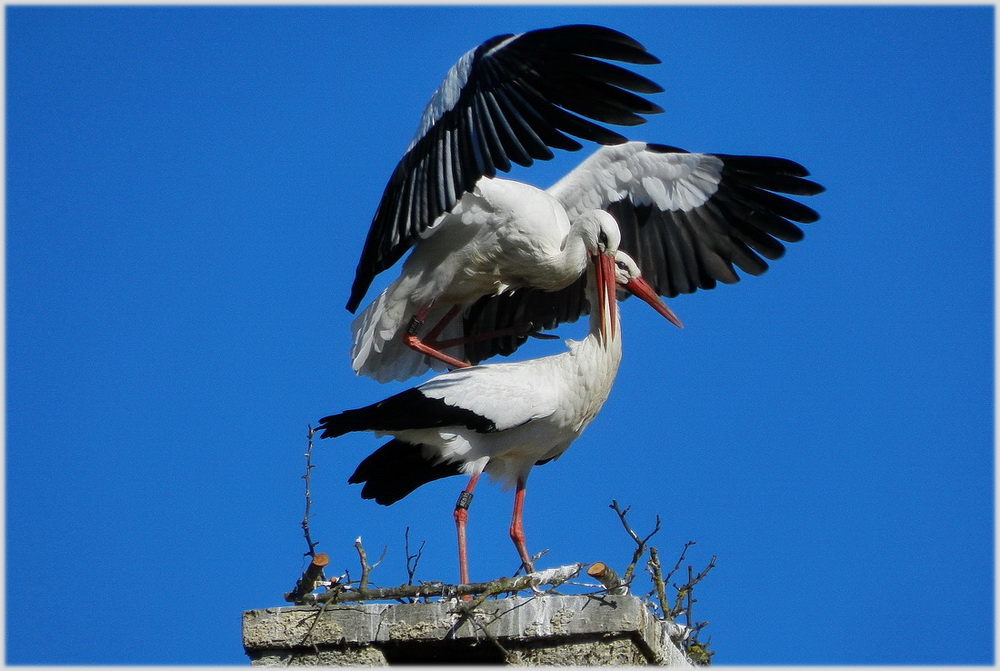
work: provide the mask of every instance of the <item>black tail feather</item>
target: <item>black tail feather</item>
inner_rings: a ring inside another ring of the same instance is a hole
[[[494,422],[472,411],[456,406],[449,405],[442,400],[425,396],[418,387],[410,389],[368,406],[325,417],[320,420],[318,430],[322,431],[320,438],[338,437],[352,431],[396,431],[454,426],[465,426],[477,432],[486,433],[496,430]]]
[[[424,457],[422,446],[394,439],[381,447],[362,461],[348,481],[351,484],[365,483],[361,494],[363,499],[373,499],[381,505],[389,505],[403,498],[422,485],[438,479],[460,474],[460,464],[452,462],[433,463],[433,458]]]

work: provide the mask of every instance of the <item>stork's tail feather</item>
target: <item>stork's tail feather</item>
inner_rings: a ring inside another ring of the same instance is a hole
[[[408,443],[396,438],[381,447],[361,462],[348,481],[351,484],[365,483],[361,494],[364,499],[374,499],[378,504],[389,505],[403,498],[424,484],[442,478],[461,474],[459,463],[446,462],[434,463],[435,457],[424,457],[424,450],[421,445]]]
[[[451,405],[443,400],[426,396],[416,387],[402,392],[371,405],[320,418],[317,430],[322,431],[320,438],[333,438],[355,431],[398,431],[456,426],[464,426],[478,432],[487,433],[497,430],[493,420],[461,406]]]
[[[353,370],[359,375],[370,377],[379,382],[402,381],[421,374],[432,368],[438,372],[447,369],[444,363],[426,356],[408,347],[402,339],[415,310],[403,297],[411,285],[398,280],[378,296],[352,323],[352,335],[351,358]],[[445,309],[430,312],[425,323],[433,324],[443,316]],[[460,332],[455,332],[456,325],[450,325],[441,338],[459,337]]]

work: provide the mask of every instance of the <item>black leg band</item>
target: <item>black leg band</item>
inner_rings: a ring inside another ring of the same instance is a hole
[[[464,491],[459,495],[456,505],[456,509],[462,509],[467,510],[471,503],[473,496],[472,492]]]

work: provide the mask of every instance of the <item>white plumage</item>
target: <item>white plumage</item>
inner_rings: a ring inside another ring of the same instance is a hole
[[[352,364],[356,371],[382,381],[409,377],[430,367],[469,365],[443,353],[434,344],[461,330],[449,322],[477,299],[522,287],[536,287],[549,291],[563,289],[582,274],[587,252],[597,251],[578,229],[589,222],[568,221],[557,202],[539,190],[491,180],[497,170],[508,171],[513,163],[529,165],[536,159],[552,159],[552,148],[575,150],[582,146],[569,135],[601,143],[622,143],[626,138],[588,120],[627,125],[643,123],[642,115],[663,111],[635,93],[660,92],[658,85],[609,61],[649,64],[658,62],[639,43],[616,31],[596,26],[564,26],[492,38],[461,57],[432,96],[421,117],[416,134],[390,178],[373,219],[358,266],[347,309],[355,311],[375,276],[414,248],[398,279],[353,323]],[[438,362],[420,362],[428,354]],[[404,345],[420,353],[407,355]]]
[[[512,351],[531,334],[578,317],[587,309],[579,280],[590,245],[581,245],[583,221],[598,209],[612,214],[621,230],[621,243],[660,295],[671,296],[738,280],[732,265],[757,275],[785,250],[778,240],[797,241],[802,233],[791,221],[814,222],[817,213],[775,192],[808,195],[821,191],[801,165],[783,159],[699,154],[659,145],[634,142],[589,120],[635,126],[662,109],[636,94],[662,92],[657,84],[608,61],[642,64],[659,63],[638,43],[619,32],[596,26],[562,26],[493,38],[465,54],[451,68],[425,108],[412,141],[390,177],[371,224],[357,268],[347,309],[356,311],[375,276],[413,250],[399,276],[354,322],[351,355],[353,370],[381,381],[403,380],[432,368],[460,367]],[[579,150],[583,146],[568,135],[605,145],[549,190],[495,178],[495,172],[553,157],[552,149]],[[569,293],[562,297],[536,298],[522,289]],[[492,299],[503,301],[503,312],[488,303]],[[517,302],[523,299],[544,310]]]
[[[437,340],[461,339],[461,322],[447,317],[454,308],[462,312],[483,296],[492,296],[528,287],[544,291],[554,291],[566,288],[583,274],[588,256],[603,251],[616,252],[621,238],[613,217],[600,210],[585,212],[570,221],[562,205],[549,194],[528,185],[506,180],[485,178],[433,227],[434,234],[415,247],[404,263],[399,277],[353,321],[351,358],[353,370],[382,382],[407,379],[432,367],[440,370],[446,363],[413,349],[404,339],[408,327],[423,309],[419,322],[433,326],[447,320]],[[518,331],[522,335],[530,329],[527,325]]]
[[[362,462],[349,481],[366,483],[361,495],[388,506],[422,484],[441,477],[463,473],[471,477],[468,494],[483,471],[507,486],[517,487],[511,533],[523,562],[530,567],[520,528],[520,508],[529,471],[535,464],[559,457],[593,420],[609,395],[621,357],[620,325],[615,295],[616,283],[641,297],[669,319],[671,313],[639,275],[639,269],[625,253],[605,251],[591,256],[586,278],[586,290],[593,309],[588,335],[580,341],[569,341],[567,352],[527,361],[481,365],[448,372],[418,386],[370,406],[320,419],[321,437],[336,437],[355,430],[393,436],[392,440]],[[464,557],[464,519],[459,521],[460,555]]]
[[[523,287],[552,292],[568,290],[572,294],[547,300],[584,306],[577,281],[598,233],[610,231],[608,212],[613,212],[624,234],[609,237],[609,250],[622,249],[638,257],[643,274],[660,295],[671,296],[738,280],[732,264],[756,275],[768,266],[756,253],[776,259],[784,249],[773,235],[787,241],[800,239],[801,231],[783,217],[809,222],[813,210],[754,186],[759,182],[806,194],[819,187],[795,174],[794,164],[780,159],[693,154],[640,141],[600,148],[548,190],[506,179],[484,178],[429,230],[431,234],[416,247],[403,265],[400,277],[353,322],[352,369],[380,381],[402,380],[446,364],[404,344],[403,333],[418,310],[433,302],[424,322],[437,325],[455,307],[464,319],[449,319],[438,340],[455,344],[437,348],[458,362],[478,362],[498,352],[491,334],[524,338],[533,331],[558,325],[550,313],[516,305],[521,296],[529,299],[534,294],[523,292],[502,299],[507,303],[504,320],[477,318],[488,306],[469,314],[473,304]],[[565,319],[577,319],[581,310],[571,310]]]

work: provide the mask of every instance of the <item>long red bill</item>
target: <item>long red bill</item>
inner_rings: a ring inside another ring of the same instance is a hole
[[[604,341],[608,341],[608,328],[611,332],[611,337],[614,337],[617,303],[615,294],[616,290],[616,279],[614,259],[604,254],[598,254],[594,260],[595,265],[598,300],[598,313],[601,336]]]
[[[623,287],[651,306],[655,310],[673,324],[679,328],[683,328],[683,325],[679,319],[673,312],[661,299],[653,288],[642,277],[631,278]]]

